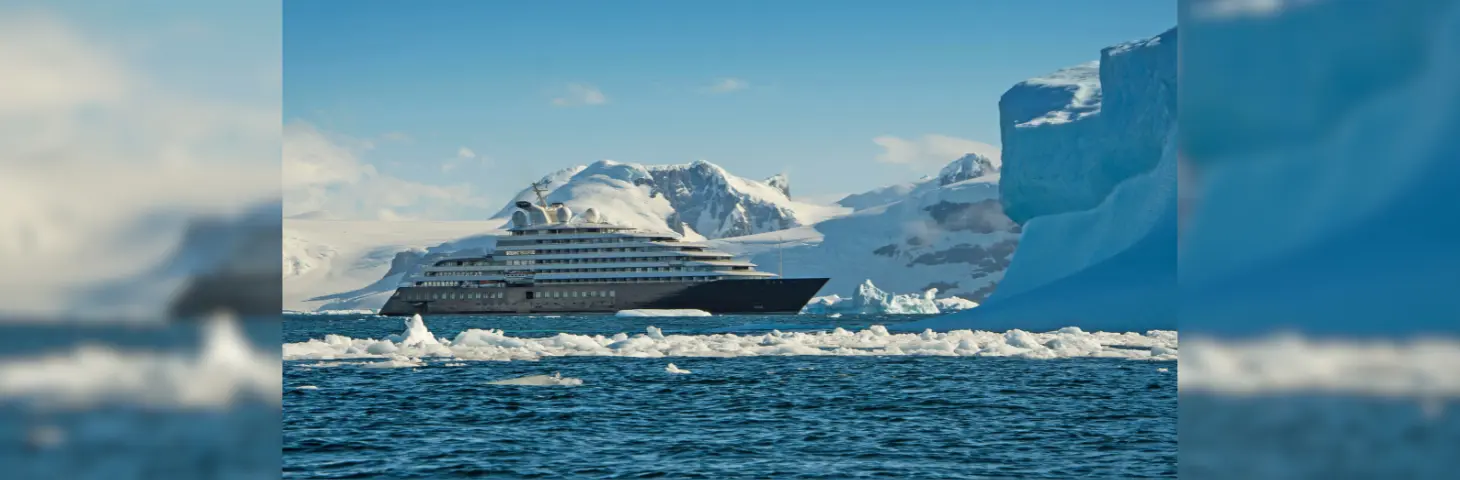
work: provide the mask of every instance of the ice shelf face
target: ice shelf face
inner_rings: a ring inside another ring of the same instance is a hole
[[[1175,28],[1154,38],[1108,47],[1101,52],[1101,59],[1021,82],[1006,92],[999,102],[1002,149],[1001,198],[1008,216],[1021,224],[1034,217],[1094,208],[1122,181],[1152,169],[1157,164],[1169,129],[1175,119],[1176,71],[1176,32]]]
[[[1176,29],[1158,36],[1103,49],[1100,60],[1020,83],[1004,94],[999,107],[1003,147],[999,198],[1009,218],[1023,227],[1018,246],[994,293],[977,308],[896,328],[1056,329],[1070,324],[1087,330],[1132,331],[1175,328],[1176,266]]]

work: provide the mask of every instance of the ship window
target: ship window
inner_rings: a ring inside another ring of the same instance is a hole
[[[616,291],[611,291],[613,290],[609,291],[609,296],[611,297],[615,297],[616,295]]]

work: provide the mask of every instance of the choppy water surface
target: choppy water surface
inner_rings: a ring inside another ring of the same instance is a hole
[[[1171,477],[1176,473],[1176,362],[1109,358],[1048,359],[909,355],[820,355],[644,358],[596,356],[546,356],[534,361],[464,361],[459,358],[424,358],[383,369],[389,359],[286,359],[284,373],[284,476],[290,478],[392,477],[441,478],[471,476],[558,478],[798,478],[898,477],[902,478],[1057,477]],[[890,325],[909,317],[711,317],[707,318],[517,317],[425,317],[432,334],[450,340],[467,329],[501,329],[508,338],[543,339],[565,332],[583,335],[641,334],[653,324],[666,335],[735,333],[746,336],[769,331],[861,329],[874,324]],[[337,335],[359,340],[402,333],[401,319],[366,316],[288,316],[283,329],[286,344]],[[491,382],[554,373],[583,382],[576,386],[500,385]],[[690,374],[667,373],[669,362]]]
[[[254,319],[219,330],[192,323],[123,324],[68,322],[0,325],[0,455],[4,478],[65,479],[229,478],[269,478],[279,466],[281,412],[276,387],[281,374],[270,347],[280,341],[278,319]]]

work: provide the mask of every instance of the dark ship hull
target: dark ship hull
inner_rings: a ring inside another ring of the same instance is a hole
[[[635,309],[695,309],[717,314],[797,314],[827,282],[828,278],[800,278],[796,279],[740,279],[693,283],[612,283],[557,285],[527,285],[492,288],[408,286],[399,288],[380,311],[381,315],[402,316],[416,314],[487,314],[582,313],[607,313]]]

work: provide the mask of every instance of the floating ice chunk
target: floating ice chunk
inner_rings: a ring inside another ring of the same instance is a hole
[[[366,368],[408,368],[425,366],[425,363],[418,359],[407,357],[397,357],[383,362],[372,362],[362,365]]]
[[[689,370],[678,368],[674,363],[669,363],[666,367],[666,372],[673,374],[688,374],[693,373]]]
[[[833,295],[812,298],[802,310],[802,314],[825,314],[838,315],[846,313],[855,314],[935,314],[961,310],[976,307],[977,303],[957,297],[951,297],[940,299],[935,298],[938,289],[930,289],[919,294],[891,294],[877,288],[870,280],[866,280],[850,298]]]
[[[1159,368],[1158,367],[1157,372],[1165,373],[1169,371],[1167,368]]]
[[[975,308],[979,305],[978,303],[964,298],[954,296],[933,300],[938,308],[940,313],[947,313]]]
[[[559,372],[555,372],[551,375],[536,375],[493,381],[487,383],[493,385],[511,385],[534,386],[578,386],[584,384],[581,379],[566,377],[562,377]]]
[[[27,444],[32,448],[49,448],[57,446],[64,442],[65,438],[64,432],[60,429],[53,426],[46,425],[33,428],[27,437]]]
[[[706,311],[693,309],[630,309],[616,312],[617,317],[703,317],[712,316],[712,314]]]
[[[320,388],[314,385],[303,385],[301,386],[295,387],[295,390],[317,390]]]

